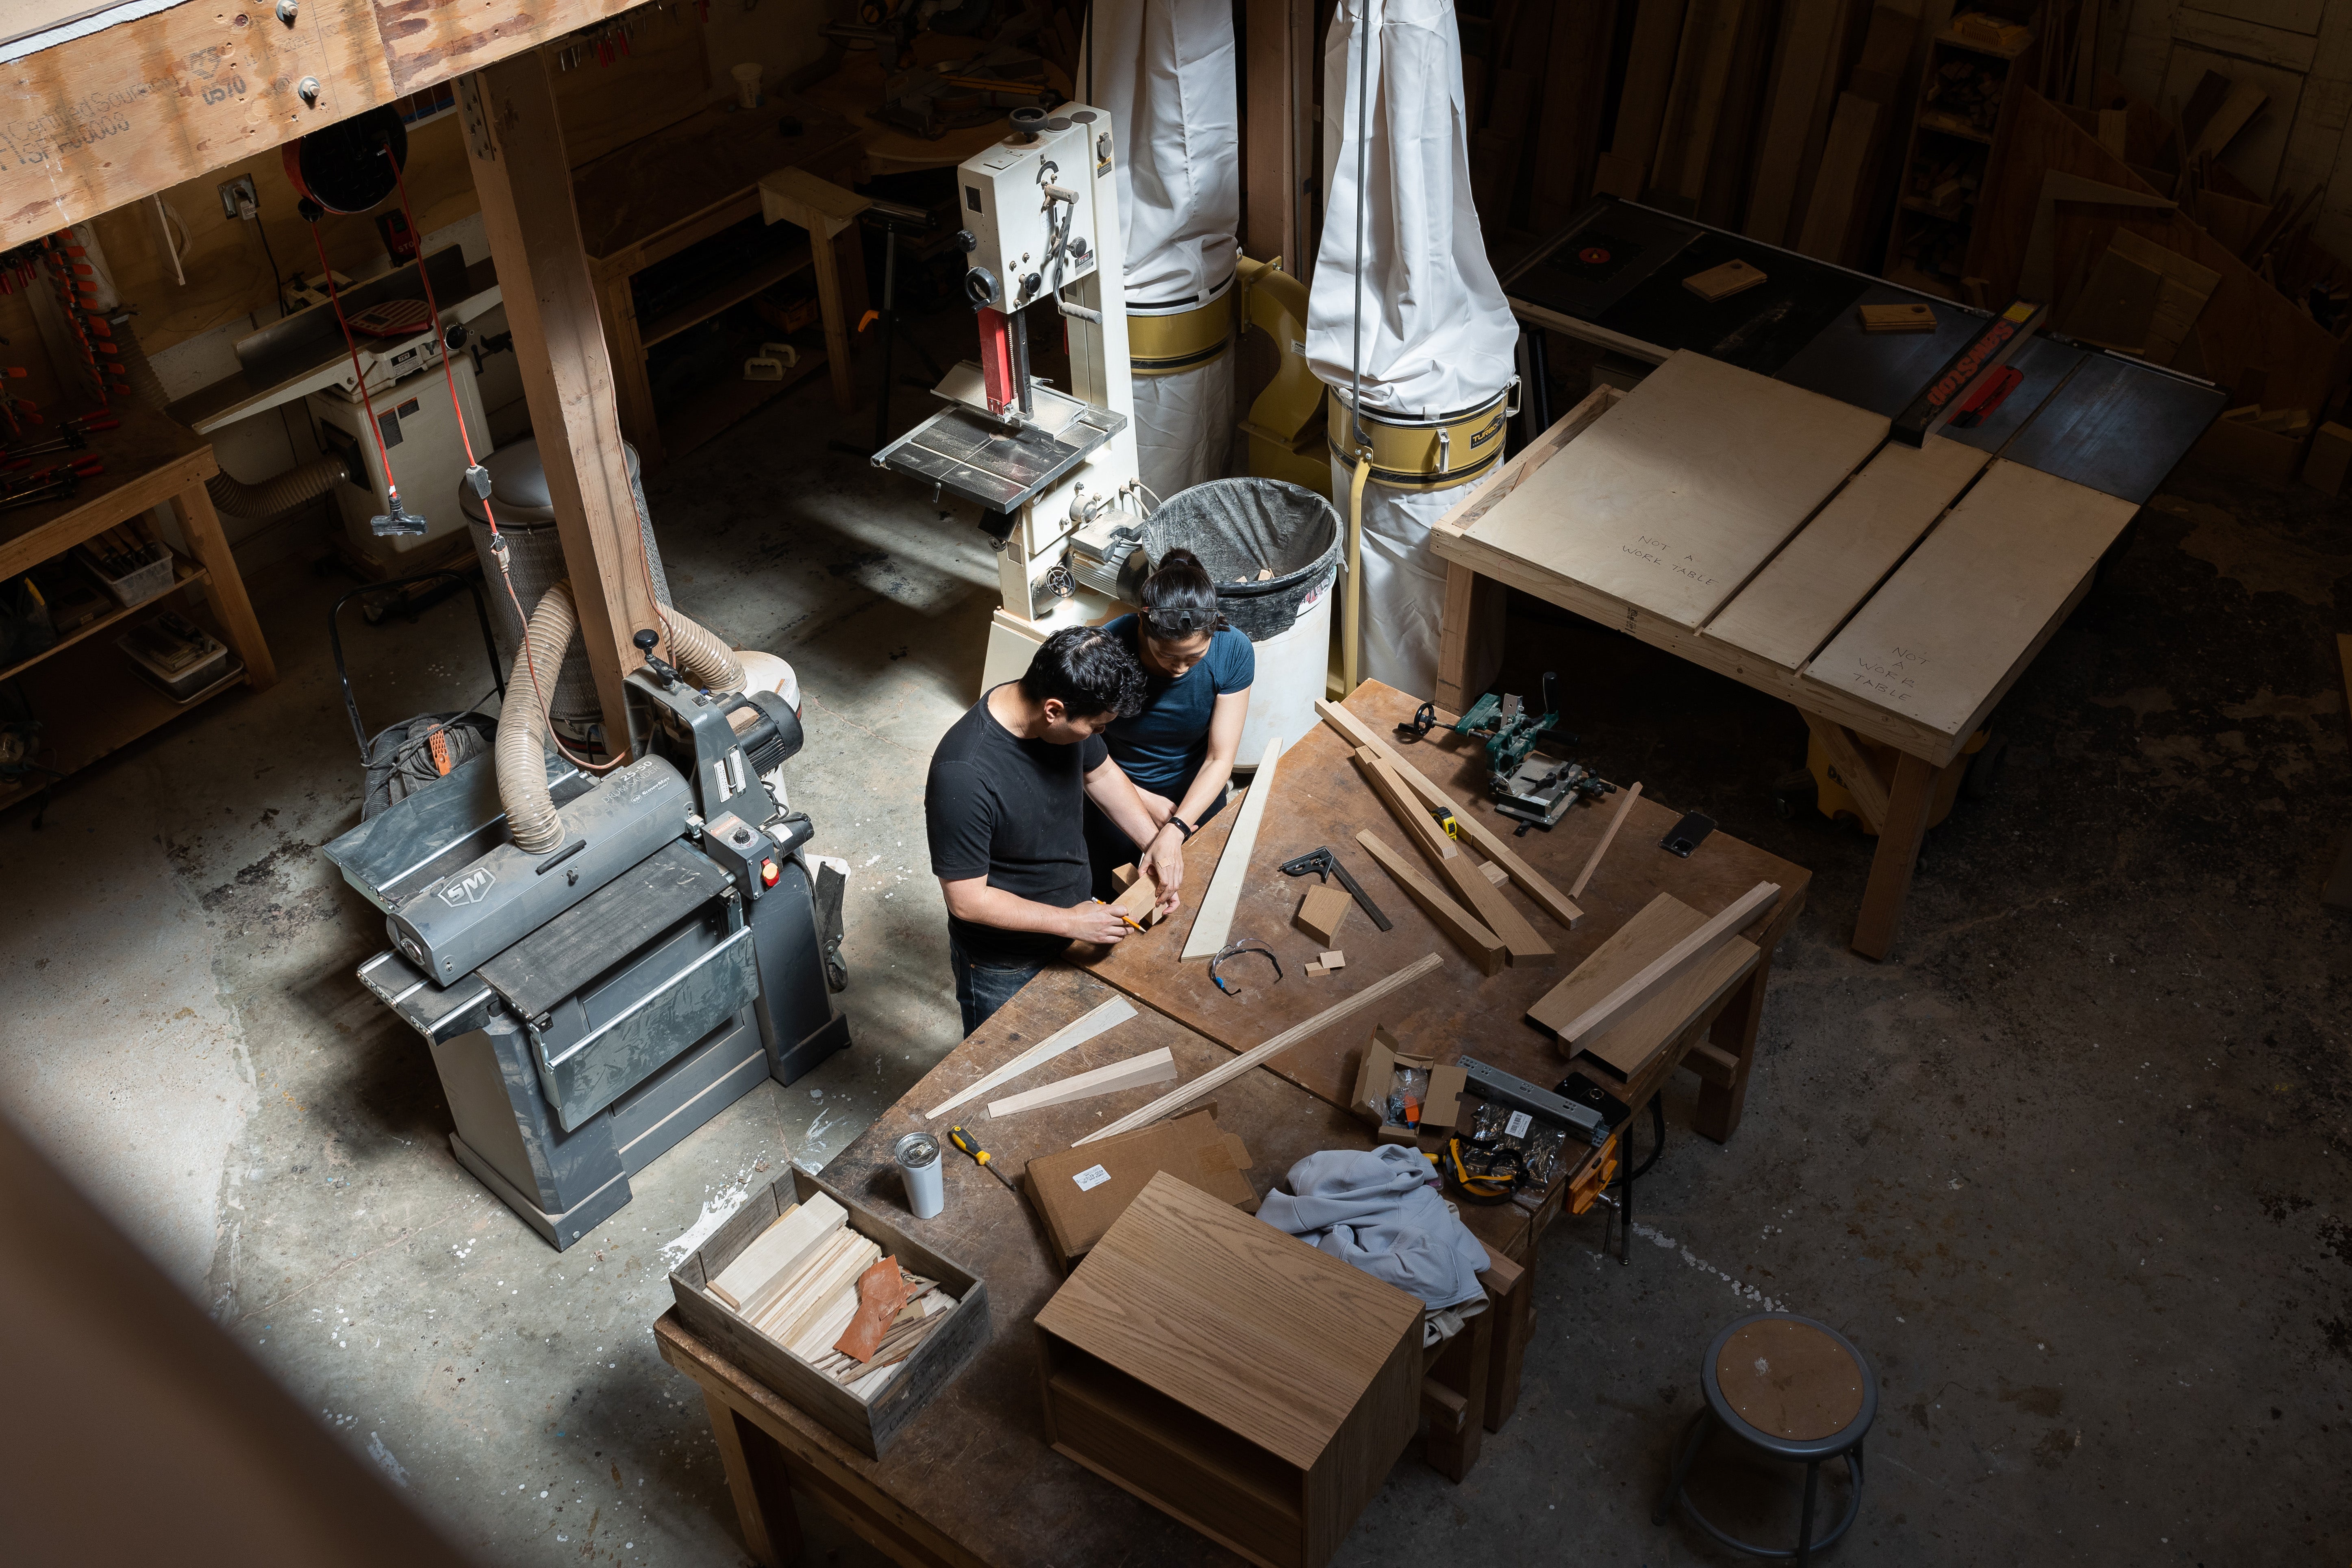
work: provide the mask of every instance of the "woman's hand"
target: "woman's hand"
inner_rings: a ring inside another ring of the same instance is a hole
[[[1137,785],[1135,791],[1154,825],[1164,828],[1174,810],[1175,803],[1169,798]]]
[[[1180,893],[1184,869],[1182,854],[1184,840],[1180,830],[1171,826],[1163,826],[1146,852],[1146,870],[1154,879],[1159,889],[1156,910],[1162,919],[1172,913],[1181,904]]]

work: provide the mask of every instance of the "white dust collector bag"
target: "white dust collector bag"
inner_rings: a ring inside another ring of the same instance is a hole
[[[1090,99],[1110,114],[1119,153],[1116,171],[1126,254],[1124,282],[1129,312],[1190,308],[1229,288],[1234,277],[1240,206],[1236,49],[1229,0],[1103,0],[1095,8],[1097,86]],[[1142,481],[1159,498],[1226,473],[1234,427],[1234,361],[1230,351],[1214,360],[1167,375],[1133,378],[1138,461]]]
[[[1351,385],[1357,304],[1358,127],[1368,118],[1370,140],[1365,159],[1361,364],[1365,407],[1419,417],[1455,413],[1482,405],[1502,391],[1513,374],[1517,330],[1485,247],[1471,194],[1462,68],[1454,7],[1449,0],[1342,0],[1327,35],[1325,59],[1324,189],[1328,192],[1320,248],[1310,291],[1306,354],[1316,374],[1331,386]],[[1369,68],[1372,103],[1369,118],[1359,115],[1357,37],[1367,13],[1372,20]]]

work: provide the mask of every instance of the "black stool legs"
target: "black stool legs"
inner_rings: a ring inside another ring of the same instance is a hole
[[[1858,1516],[1865,1479],[1860,1440],[1843,1453],[1853,1482],[1853,1493],[1844,1514],[1836,1526],[1816,1541],[1813,1536],[1822,1459],[1807,1462],[1800,1527],[1795,1550],[1774,1550],[1740,1540],[1709,1521],[1683,1493],[1685,1481],[1706,1443],[1718,1425],[1710,1410],[1703,1406],[1693,1417],[1679,1446],[1668,1485],[1652,1514],[1653,1525],[1663,1526],[1678,1505],[1694,1524],[1720,1543],[1741,1553],[1769,1561],[1792,1561],[1802,1568],[1812,1551],[1826,1549],[1841,1539]]]

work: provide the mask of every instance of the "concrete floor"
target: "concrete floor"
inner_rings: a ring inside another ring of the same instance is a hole
[[[1811,903],[1780,954],[1746,1125],[1724,1149],[1687,1131],[1687,1096],[1669,1100],[1670,1148],[1643,1188],[1633,1265],[1601,1257],[1597,1221],[1562,1225],[1541,1259],[1541,1321],[1518,1415],[1459,1489],[1409,1457],[1349,1537],[1343,1562],[1735,1562],[1646,1514],[1713,1331],[1764,1300],[1835,1323],[1873,1357],[1885,1391],[1851,1562],[2340,1562],[2352,1531],[2352,1058],[2347,1058],[2347,923],[2315,902],[2352,803],[2352,770],[2332,640],[2352,580],[2352,521],[2309,490],[2271,491],[2187,467],[2149,508],[2097,589],[2002,708],[2006,776],[1931,836],[1896,956],[1873,966],[1844,951],[1870,847],[1852,826],[1775,814],[1769,787],[1803,752],[1792,710],[1539,605],[1514,622],[1510,678],[1559,669],[1590,762],[1814,869]],[[652,1349],[667,1267],[787,1158],[820,1165],[956,1040],[940,908],[920,839],[921,773],[933,738],[973,698],[994,573],[973,528],[821,441],[837,423],[818,381],[656,477],[650,500],[679,603],[709,626],[793,660],[809,700],[793,795],[854,871],[847,916],[854,1047],[791,1089],[766,1083],[635,1180],[635,1200],[588,1243],[556,1256],[453,1163],[438,1086],[421,1045],[352,981],[382,925],[313,849],[353,820],[356,763],[322,644],[334,581],[280,567],[252,584],[285,679],[269,693],[233,695],[75,780],[46,812],[0,816],[0,883],[40,893],[0,904],[0,1106],[294,1394],[484,1563],[729,1563],[743,1560],[699,1401]],[[362,710],[373,723],[470,700],[488,676],[464,609],[352,633]],[[1727,1518],[1792,1535],[1794,1503],[1727,1463],[1708,1482]],[[808,1512],[817,1562],[880,1562]]]

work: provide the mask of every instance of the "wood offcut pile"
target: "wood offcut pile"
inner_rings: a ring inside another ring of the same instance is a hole
[[[846,1226],[846,1211],[822,1193],[786,1211],[707,1286],[709,1293],[777,1343],[861,1399],[871,1399],[957,1303],[936,1281],[905,1271],[875,1243]]]

